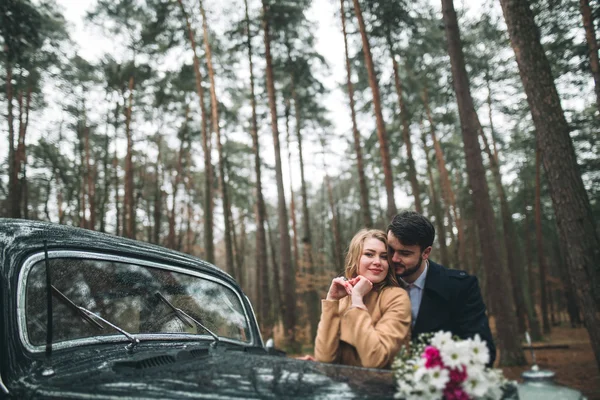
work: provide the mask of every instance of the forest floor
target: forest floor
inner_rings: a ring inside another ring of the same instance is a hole
[[[569,348],[538,349],[534,352],[539,369],[547,369],[555,372],[555,383],[579,390],[590,400],[600,400],[600,374],[586,328],[572,328],[565,326],[558,326],[553,328],[548,338],[542,342],[534,342],[534,346],[553,345],[565,345]],[[522,382],[521,373],[531,367],[531,352],[526,349],[527,366],[502,368],[506,378]]]

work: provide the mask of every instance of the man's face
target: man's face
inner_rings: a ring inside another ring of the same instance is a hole
[[[422,261],[427,260],[432,247],[427,247],[422,253],[419,245],[405,245],[393,235],[390,230],[388,233],[388,254],[390,265],[394,269],[397,276],[402,278],[408,282],[412,282],[418,278],[423,270],[425,263]]]

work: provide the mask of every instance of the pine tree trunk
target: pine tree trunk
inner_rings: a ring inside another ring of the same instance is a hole
[[[274,83],[271,49],[270,24],[269,20],[270,16],[266,0],[263,0],[263,25],[265,49],[267,90],[271,117],[271,124],[273,136],[275,163],[275,168],[278,196],[278,215],[280,255],[280,266],[283,278],[283,295],[284,293],[283,321],[287,344],[294,346],[296,345],[295,331],[297,318],[296,311],[295,277],[291,262],[289,229],[288,226],[288,215],[284,189],[279,136],[277,121],[276,99]]]
[[[535,200],[535,213],[536,235],[536,243],[538,262],[540,285],[540,303],[543,325],[543,330],[544,334],[549,334],[551,330],[548,314],[547,289],[546,290],[547,276],[547,267],[543,243],[542,222],[541,199],[541,160],[540,147],[538,143],[536,147],[536,177]]]
[[[303,235],[302,239],[303,251],[302,263],[309,279],[310,284],[305,295],[305,299],[307,308],[311,334],[310,341],[313,342],[316,337],[317,327],[319,321],[320,309],[320,298],[313,284],[315,275],[312,253],[312,234],[310,224],[310,216],[308,206],[308,200],[305,175],[304,167],[303,144],[303,138],[301,130],[302,122],[300,106],[295,86],[294,78],[292,74],[291,79],[291,90],[294,103],[296,125],[296,133],[298,144],[298,149],[300,169],[302,204],[302,215]],[[288,48],[288,59],[289,57],[289,46]]]
[[[580,9],[582,16],[588,48],[589,54],[590,67],[594,81],[597,107],[600,112],[600,63],[598,53],[598,46],[592,11],[590,5],[589,0],[580,0]]]
[[[327,190],[330,209],[332,216],[331,224],[332,228],[332,232],[334,241],[334,259],[337,270],[340,272],[344,270],[343,259],[343,251],[341,241],[341,237],[339,229],[338,215],[337,210],[335,206],[335,202],[331,183],[330,178],[325,168],[325,179]]]
[[[269,321],[268,326],[263,326],[263,328],[270,329],[278,322],[281,316],[284,316],[285,309],[284,300],[281,287],[280,269],[277,259],[277,254],[276,241],[267,216],[265,214],[265,221],[267,225],[267,229],[271,254],[272,270],[271,280],[272,284],[272,291],[269,291],[270,296],[269,309],[269,313],[266,317]],[[277,315],[280,317],[271,318],[271,315]]]
[[[247,232],[246,234],[245,217],[242,211],[239,217],[240,237],[238,241],[235,234],[235,228],[236,227],[232,226],[232,231],[234,234],[234,239],[233,243],[236,245],[235,258],[235,262],[236,266],[237,274],[239,278],[238,282],[246,292],[247,288],[246,281],[244,271],[246,250]]]
[[[86,214],[87,204],[86,198],[87,190],[87,171],[85,168],[85,130],[87,129],[85,115],[84,115],[83,121],[78,120],[77,131],[79,158],[79,177],[78,175],[79,183],[79,206],[78,210],[79,220],[79,227],[83,228],[87,228],[88,226]]]
[[[384,174],[384,183],[386,191],[387,205],[387,217],[390,221],[397,212],[395,201],[393,182],[393,174],[390,157],[385,123],[383,119],[380,95],[377,76],[367,35],[366,29],[359,2],[359,0],[353,0],[355,12],[359,25],[363,47],[363,51],[369,79],[369,82],[373,97],[373,102],[376,119],[377,133],[380,147],[380,151]]]
[[[464,229],[464,223],[458,213],[455,193],[452,187],[448,170],[446,166],[444,154],[440,144],[437,138],[435,127],[429,104],[429,99],[427,89],[423,88],[422,98],[429,123],[436,157],[442,190],[442,197],[448,209],[451,210],[452,216],[457,229],[458,237],[456,248],[458,256],[458,264],[459,268],[468,268],[468,262],[466,256],[466,245]]]
[[[565,118],[549,64],[540,41],[540,36],[528,1],[500,0],[510,37],[538,136],[540,149],[543,153],[543,162],[555,211],[561,243],[568,251],[566,255],[570,279],[576,291],[579,305],[584,314],[584,321],[590,337],[597,363],[600,367],[600,321],[598,321],[598,307],[600,300],[599,270],[600,266],[600,242],[590,204],[579,170],[573,144],[569,135],[570,130]]]
[[[21,218],[20,209],[18,175],[16,172],[16,165],[17,157],[14,142],[13,100],[12,67],[10,60],[6,60],[5,66],[6,72],[6,85],[7,107],[7,112],[9,151],[9,180],[8,203],[8,216],[12,218]],[[9,49],[5,43],[4,50],[8,55]]]
[[[106,122],[106,130],[104,138],[104,150],[102,162],[103,179],[104,179],[103,191],[99,209],[100,226],[99,229],[100,232],[106,232],[106,206],[109,200],[110,182],[111,182],[109,168],[108,169],[109,159],[109,150],[110,140],[108,132],[109,132],[109,126],[111,125],[110,116],[110,108],[107,113]]]
[[[129,80],[129,96],[128,105],[126,111],[126,119],[125,123],[127,144],[127,148],[125,164],[125,200],[124,204],[125,210],[123,225],[125,232],[125,236],[129,238],[135,238],[134,225],[135,227],[134,192],[134,175],[132,159],[132,137],[130,128],[131,120],[134,82],[134,78],[132,75]]]
[[[448,251],[446,243],[446,231],[443,213],[441,208],[437,191],[435,187],[435,183],[432,170],[431,163],[429,156],[430,150],[427,144],[425,132],[421,128],[422,134],[422,141],[425,154],[428,178],[429,178],[430,200],[435,218],[438,234],[438,241],[440,248],[441,264],[447,267],[451,267],[448,255]]]
[[[485,134],[482,129],[480,133],[483,143],[484,149],[488,156],[489,162],[500,203],[501,215],[503,230],[503,235],[507,266],[510,273],[510,278],[515,306],[519,332],[525,333],[526,329],[526,319],[527,315],[524,298],[523,289],[521,285],[523,280],[519,272],[519,266],[517,262],[517,256],[519,251],[519,247],[515,240],[515,232],[513,224],[512,215],[510,211],[506,194],[501,178],[499,166],[489,145]]]
[[[120,205],[119,186],[118,168],[119,164],[118,162],[116,146],[115,146],[112,163],[113,171],[113,179],[115,190],[115,202],[116,216],[115,235],[120,236],[122,229],[122,225]]]
[[[526,303],[528,308],[529,326],[532,340],[537,341],[542,340],[542,333],[536,310],[535,293],[536,289],[535,282],[535,277],[531,251],[526,251],[526,261],[527,267],[528,287],[529,294],[526,298]],[[525,210],[525,226],[524,230],[525,244],[526,249],[532,249],[530,237],[530,220],[529,211],[526,205]]]
[[[398,69],[398,64],[396,60],[391,37],[388,33],[387,40],[388,46],[391,56],[394,75],[394,80],[400,112],[400,117],[402,125],[402,134],[407,153],[408,171],[408,176],[412,191],[413,196],[415,200],[415,210],[421,215],[423,212],[420,196],[420,190],[414,160],[412,153],[412,145],[410,135],[410,127],[409,114],[403,98],[403,92]]]
[[[185,144],[187,139],[187,127],[189,119],[189,106],[186,106],[185,111],[185,116],[182,130],[182,134],[180,138],[180,145],[177,158],[175,177],[172,186],[172,196],[171,207],[169,213],[169,227],[167,245],[170,249],[177,249],[176,242],[175,221],[177,198],[183,174],[183,160],[185,148]]]
[[[210,135],[208,131],[207,124],[208,118],[206,114],[204,95],[204,89],[202,86],[202,77],[200,69],[200,65],[196,50],[195,34],[192,28],[187,14],[183,5],[182,0],[177,0],[186,22],[188,36],[193,53],[193,59],[196,89],[199,100],[199,104],[201,112],[201,123],[202,145],[204,156],[204,170],[205,174],[204,187],[205,196],[204,199],[204,234],[205,260],[214,264],[214,238],[213,231],[214,227],[213,216],[214,203],[213,202],[213,168],[211,160],[210,143]]]
[[[219,124],[218,103],[216,95],[215,79],[212,58],[212,53],[209,39],[209,35],[205,13],[202,1],[200,1],[200,10],[203,22],[203,30],[206,59],[210,84],[211,115],[212,131],[216,134],[216,138],[218,157],[218,164],[220,179],[219,183],[222,199],[225,220],[224,225],[225,247],[226,251],[225,270],[231,272],[234,270],[234,261],[231,234],[231,212],[228,191],[228,186],[226,181],[224,152],[223,147]]]
[[[362,151],[361,146],[361,137],[357,126],[354,95],[354,90],[351,78],[351,67],[347,41],[346,22],[346,16],[344,6],[344,0],[340,0],[340,4],[342,25],[342,29],[344,41],[345,56],[347,79],[347,85],[351,115],[354,146],[354,150],[356,154],[358,175],[359,179],[359,187],[361,210],[362,217],[364,226],[369,228],[373,226],[369,202],[369,192],[365,176]]]
[[[96,212],[95,205],[95,180],[90,161],[91,156],[90,153],[89,131],[89,127],[86,127],[84,133],[85,131],[85,152],[87,191],[89,209],[90,219],[88,225],[88,229],[95,230],[95,216]]]
[[[494,218],[478,138],[478,132],[482,129],[478,119],[470,92],[470,87],[466,70],[457,18],[452,0],[442,0],[442,9],[454,84],[458,105],[470,187],[474,206],[479,238],[487,279],[487,286],[490,297],[493,301],[498,335],[498,346],[500,350],[500,365],[522,365],[526,362],[519,340],[512,296],[505,296],[505,289],[510,286],[506,269],[500,261],[497,246]]]
[[[286,139],[288,153],[288,165],[290,189],[290,212],[292,228],[292,235],[291,239],[292,245],[292,264],[297,272],[305,272],[305,266],[299,258],[298,240],[299,234],[298,236],[295,196],[293,186],[293,174],[294,168],[292,167],[291,156],[291,139],[289,122],[290,118],[290,109],[291,107],[289,98],[284,99],[285,109],[284,111],[285,115]]]
[[[250,96],[252,112],[251,131],[254,159],[254,172],[256,181],[255,188],[256,201],[255,208],[255,213],[256,229],[255,233],[256,241],[256,260],[257,276],[255,289],[255,297],[258,301],[258,320],[264,327],[267,321],[269,298],[269,287],[268,282],[266,236],[264,226],[266,215],[262,187],[260,149],[258,137],[258,133],[254,81],[253,62],[252,58],[253,54],[251,38],[250,23],[247,0],[244,0],[246,21],[248,54],[250,78]]]

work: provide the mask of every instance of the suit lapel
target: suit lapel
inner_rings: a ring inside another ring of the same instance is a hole
[[[445,288],[447,277],[442,266],[431,261],[430,260],[422,297],[416,322],[412,331],[413,338],[416,338],[420,333],[434,331],[447,317],[447,309],[446,309],[448,298]]]

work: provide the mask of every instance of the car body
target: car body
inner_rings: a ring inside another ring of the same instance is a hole
[[[279,355],[264,346],[250,302],[234,280],[218,268],[197,258],[146,243],[68,226],[33,221],[0,219],[0,397],[17,398],[84,398],[88,399],[145,398],[392,398],[395,390],[391,371],[344,366],[297,360]]]

